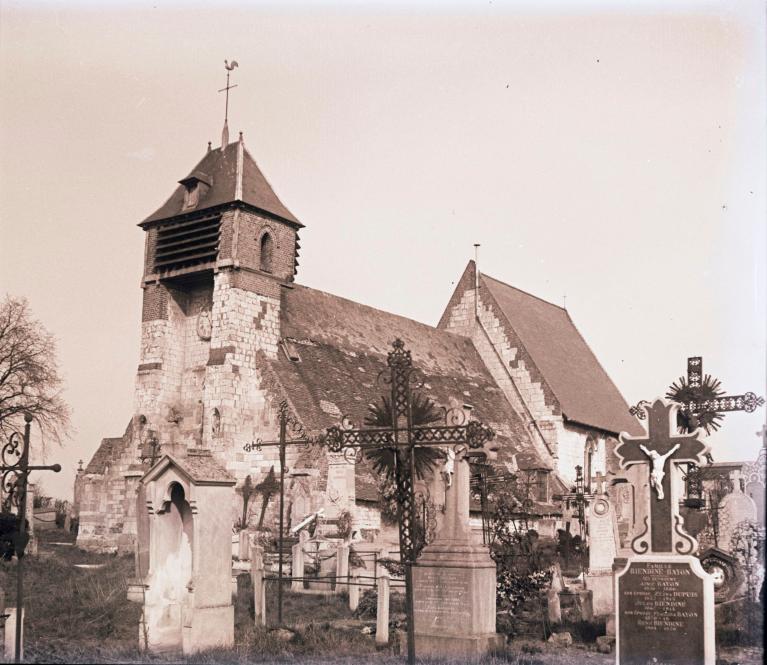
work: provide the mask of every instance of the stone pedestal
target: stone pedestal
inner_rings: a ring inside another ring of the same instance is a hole
[[[593,614],[596,616],[611,615],[614,611],[613,574],[612,569],[605,569],[603,570],[593,570],[586,573],[585,578],[585,586],[592,594],[592,602]]]
[[[485,546],[472,544],[469,522],[469,465],[464,459],[456,459],[453,482],[447,493],[445,519],[435,542],[425,547],[413,569],[415,646],[418,657],[455,657],[480,656],[503,646],[505,641],[502,635],[496,634],[496,567]]]

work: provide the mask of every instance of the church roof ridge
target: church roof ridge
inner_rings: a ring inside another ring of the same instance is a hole
[[[567,312],[566,308],[556,304],[528,291],[512,285],[508,283],[486,274],[480,271],[480,278],[485,278],[490,279],[505,287],[512,289],[537,300],[545,304],[563,311]]]

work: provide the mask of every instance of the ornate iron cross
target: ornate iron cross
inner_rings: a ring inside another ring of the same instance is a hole
[[[391,427],[362,429],[334,426],[326,430],[325,443],[332,452],[351,451],[357,453],[378,448],[394,449],[395,475],[399,513],[399,540],[401,561],[405,563],[406,605],[408,621],[408,664],[414,665],[415,659],[413,587],[412,580],[412,567],[417,555],[414,535],[415,513],[415,451],[418,447],[463,444],[480,455],[485,445],[495,437],[495,431],[474,419],[463,425],[465,418],[463,410],[446,411],[445,420],[446,424],[442,426],[427,425],[417,426],[413,424],[411,383],[418,383],[414,379],[411,352],[405,349],[403,341],[396,338],[386,360],[390,373],[382,372],[380,378],[390,386],[392,420]]]
[[[48,465],[29,465],[31,423],[34,417],[30,414],[24,413],[25,426],[23,435],[14,431],[2,448],[0,456],[2,462],[0,466],[1,484],[3,495],[3,510],[9,512],[12,505],[17,506],[18,526],[15,542],[15,550],[17,557],[17,579],[16,592],[17,616],[24,617],[23,569],[24,551],[29,538],[26,532],[27,517],[26,513],[28,476],[31,471],[42,470],[50,470],[58,473],[61,469],[60,464]],[[21,663],[22,620],[16,620],[14,663]]]
[[[644,519],[644,531],[632,540],[632,549],[639,554],[672,552],[678,554],[692,554],[697,546],[697,541],[683,530],[683,523],[678,511],[678,499],[672,477],[676,465],[684,463],[700,464],[708,448],[699,439],[699,430],[690,435],[678,434],[675,419],[678,406],[657,398],[653,403],[644,406],[648,423],[648,435],[644,437],[632,437],[622,432],[615,452],[623,469],[635,464],[648,465],[649,486],[648,491],[649,510]]]
[[[470,449],[482,453],[481,449],[495,436],[495,431],[475,419],[463,424],[464,415],[462,410],[453,410],[446,412],[446,425],[414,425],[412,420],[411,397],[411,380],[413,372],[411,353],[399,338],[393,342],[393,350],[388,353],[387,363],[390,370],[389,376],[382,375],[383,380],[391,386],[392,421],[391,427],[359,429],[333,426],[326,431],[325,442],[329,449],[334,452],[350,449],[363,452],[375,448],[390,448],[395,450],[396,478],[400,516],[400,552],[403,562],[413,562],[415,558],[413,533],[414,503],[414,450],[419,447],[464,444]]]
[[[570,492],[562,494],[556,494],[551,498],[565,502],[568,508],[573,507],[577,508],[578,519],[581,536],[585,537],[586,531],[585,509],[596,494],[586,490],[583,474],[583,470],[580,465],[576,465],[575,470],[576,472],[575,485]]]
[[[687,377],[681,377],[671,385],[665,396],[680,405],[678,426],[689,433],[701,425],[709,434],[719,428],[725,412],[743,411],[749,414],[765,404],[764,398],[752,392],[729,396],[725,395],[720,381],[707,374],[703,375],[703,364],[702,357],[688,357],[687,362]],[[632,415],[644,420],[643,406],[647,403],[643,401],[629,409]]]
[[[263,447],[279,447],[280,471],[279,525],[278,544],[278,625],[282,627],[283,601],[283,576],[284,512],[284,479],[286,471],[286,449],[288,445],[299,445],[305,447],[319,442],[321,438],[311,436],[306,432],[302,423],[291,414],[287,400],[283,399],[278,406],[279,440],[265,442],[259,439],[243,446],[245,452],[261,451]]]

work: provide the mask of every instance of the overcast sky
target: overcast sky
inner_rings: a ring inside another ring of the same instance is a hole
[[[204,153],[208,141],[219,144],[224,106],[225,58],[238,60],[230,106],[231,137],[243,130],[247,146],[287,207],[304,223],[298,282],[435,325],[477,243],[481,271],[560,305],[566,299],[569,314],[629,403],[661,395],[685,370],[688,355],[703,355],[705,370],[720,378],[728,394],[765,391],[765,153],[765,23],[763,2],[419,3],[241,3],[44,3],[1,1],[0,6],[0,291],[27,297],[36,316],[55,334],[76,432],[67,447],[48,456],[66,467],[57,478],[47,473],[42,485],[52,494],[70,494],[77,459],[89,460],[102,437],[121,435],[130,417],[139,348],[143,232],[135,225],[161,204]],[[711,442],[717,461],[755,459],[765,409],[729,415]]]

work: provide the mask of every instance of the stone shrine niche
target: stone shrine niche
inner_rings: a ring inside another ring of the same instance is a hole
[[[231,514],[220,507],[232,505],[235,481],[207,450],[191,449],[183,464],[169,455],[163,456],[144,476],[141,481],[149,518],[148,531],[139,533],[139,540],[149,537],[148,547],[142,542],[138,542],[138,551],[148,548],[148,571],[144,580],[143,611],[139,628],[139,648],[154,652],[181,652],[185,654],[233,643],[234,614],[231,602]]]

